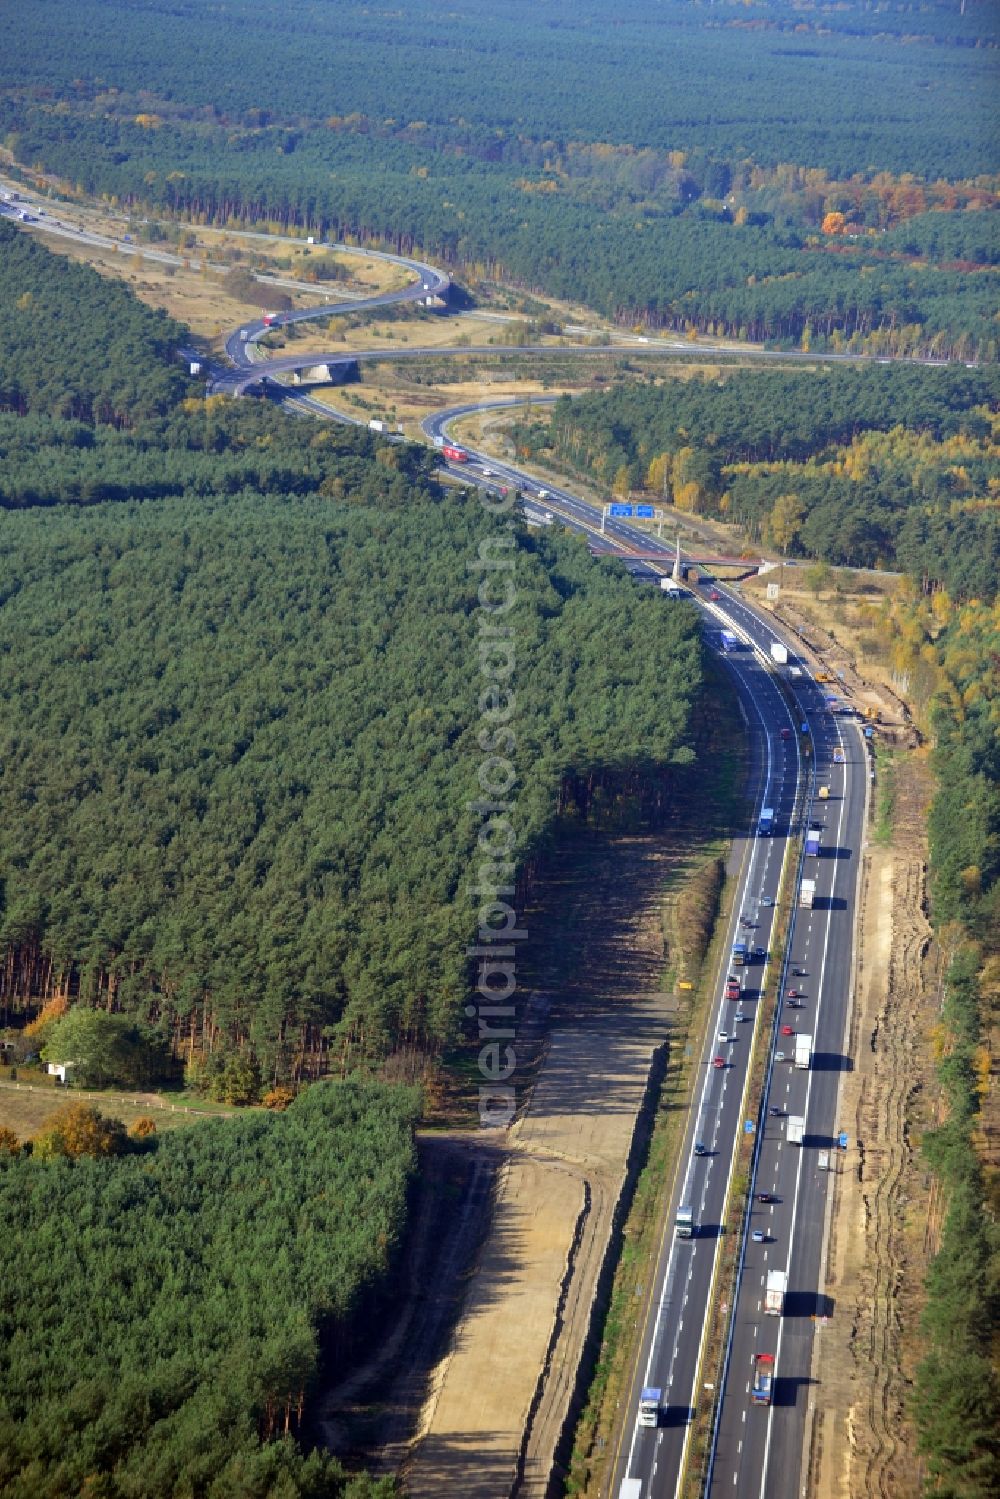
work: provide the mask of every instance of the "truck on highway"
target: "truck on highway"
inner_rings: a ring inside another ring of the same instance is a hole
[[[815,879],[803,879],[801,883],[799,904],[801,908],[808,909],[812,909],[814,905],[816,885]]]
[[[462,448],[447,443],[442,445],[441,451],[445,457],[452,462],[463,463],[469,461],[469,454]]]
[[[753,1368],[753,1378],[751,1390],[751,1398],[753,1405],[770,1406],[772,1399],[774,1376],[774,1356],[764,1353],[754,1355]]]
[[[694,1237],[694,1215],[692,1206],[679,1206],[675,1222],[675,1239],[689,1239]]]
[[[742,940],[739,940],[734,943],[732,953],[732,960],[733,966],[745,966],[747,962],[748,952],[748,943]]]
[[[764,1310],[766,1314],[779,1316],[783,1313],[785,1295],[787,1288],[787,1272],[775,1269],[768,1271],[766,1279]]]
[[[638,1421],[640,1426],[649,1427],[657,1427],[659,1423],[662,1404],[662,1390],[657,1387],[647,1387],[642,1390],[640,1400]]]
[[[797,1069],[809,1069],[811,1060],[812,1044],[812,1036],[808,1034],[798,1034],[795,1039],[795,1045],[794,1064]]]
[[[726,654],[731,653],[736,650],[738,645],[737,638],[733,632],[726,630],[721,630],[721,643],[722,649]]]
[[[803,1144],[805,1128],[805,1120],[803,1116],[794,1116],[790,1115],[787,1120],[786,1131],[786,1143],[801,1145]]]
[[[741,996],[741,990],[739,980],[734,975],[729,975],[726,982],[725,991],[725,996],[727,1000],[739,1000]]]
[[[822,832],[821,828],[817,826],[810,826],[807,831],[805,842],[805,852],[807,856],[819,856]]]
[[[775,663],[784,665],[788,663],[788,649],[784,644],[778,641],[772,641],[770,647],[770,654],[772,659]]]
[[[628,1477],[622,1480],[619,1492],[619,1499],[642,1499],[642,1480]]]
[[[773,830],[774,820],[774,809],[767,807],[763,807],[760,812],[758,823],[758,836],[767,836],[771,834]]]

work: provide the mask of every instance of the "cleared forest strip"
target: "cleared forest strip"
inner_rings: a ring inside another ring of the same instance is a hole
[[[502,1174],[490,1237],[474,1273],[463,1319],[436,1380],[423,1435],[408,1474],[408,1491],[413,1499],[446,1493],[450,1476],[462,1472],[463,1494],[491,1499],[514,1490],[522,1494],[544,1494],[555,1448],[575,1385],[578,1354],[589,1325],[595,1284],[601,1269],[654,1051],[662,1044],[668,1007],[666,996],[652,996],[645,1004],[616,1009],[594,1024],[553,1033],[528,1116],[514,1129],[511,1154]]]
[[[843,1081],[843,1113],[858,1144],[858,1161],[837,1175],[826,1288],[834,1310],[822,1341],[822,1401],[818,1401],[813,1443],[810,1493],[822,1499],[901,1499],[916,1490],[915,1441],[903,1418],[909,1359],[901,1329],[915,1324],[914,1309],[927,1253],[919,1237],[929,1206],[925,1183],[908,1139],[916,1100],[922,1081],[920,1046],[932,998],[925,986],[924,964],[931,933],[924,915],[924,820],[928,783],[926,767],[913,756],[897,761],[899,804],[890,848],[869,847],[865,855],[857,1005],[850,1049],[857,1066]]]

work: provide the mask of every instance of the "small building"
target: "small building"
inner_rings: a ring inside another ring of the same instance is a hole
[[[54,1076],[58,1082],[64,1086],[68,1086],[75,1065],[71,1062],[61,1063],[49,1062],[46,1067],[48,1075]]]

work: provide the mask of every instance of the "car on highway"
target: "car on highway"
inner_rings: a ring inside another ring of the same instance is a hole
[[[798,977],[807,977],[807,971],[801,967],[797,967],[792,969],[793,976]]]
[[[798,989],[794,987],[789,987],[786,992],[786,998],[793,999],[801,997]]]
[[[732,1043],[735,1039],[735,1035],[731,1034],[725,1030],[721,1030],[718,1034],[718,1041],[721,1043]]]
[[[735,1013],[734,1019],[735,1023],[741,1023],[745,1021],[749,1018],[741,1009]]]
[[[717,602],[721,601],[721,595],[718,590],[712,588],[708,595],[709,600],[713,602]]]
[[[786,1060],[786,1053],[782,1050],[778,1050],[776,1053],[776,1060],[779,1064]]]
[[[769,1192],[761,1192],[757,1194],[756,1199],[758,1203],[766,1205],[775,1203],[777,1200],[773,1194]]]
[[[764,1243],[766,1239],[765,1231],[761,1229],[754,1229],[751,1236],[754,1243]]]
[[[705,1144],[700,1140],[695,1142],[694,1147],[694,1152],[696,1156],[703,1156],[707,1153]]]
[[[793,1036],[795,1033],[794,1027],[788,1024],[786,1024],[781,1026],[781,1034],[784,1036]]]
[[[760,899],[760,904],[764,907],[773,907],[776,903],[773,897],[761,894]]]
[[[784,1110],[778,1106],[770,1106],[768,1109],[768,1114],[773,1117],[784,1117]]]
[[[796,1009],[801,1008],[803,1003],[801,999],[791,999],[786,1002],[788,1008]]]
[[[721,1069],[725,1068],[726,1064],[725,1058],[717,1054],[713,1060],[713,1067],[717,1069]]]
[[[786,727],[780,730],[780,736],[782,740],[787,741],[791,739],[791,730]]]

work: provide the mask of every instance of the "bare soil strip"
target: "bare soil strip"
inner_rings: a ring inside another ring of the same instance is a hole
[[[923,1230],[930,1206],[927,1185],[911,1147],[910,1132],[928,1061],[924,1039],[933,1017],[934,997],[926,969],[931,933],[924,911],[927,804],[932,790],[926,760],[915,754],[897,759],[894,829],[890,848],[865,850],[857,996],[850,1051],[857,1061],[842,1085],[842,1115],[857,1143],[836,1181],[826,1289],[836,1311],[817,1343],[817,1377],[821,1382],[814,1427],[810,1492],[820,1499],[902,1499],[919,1489],[914,1434],[906,1425],[904,1403],[913,1346],[903,1345],[902,1330],[915,1313],[929,1248]]]
[[[463,1315],[434,1377],[419,1436],[406,1471],[407,1491],[415,1499],[460,1492],[469,1499],[544,1495],[575,1390],[580,1352],[590,1327],[595,1299],[654,1053],[664,1046],[674,999],[660,991],[663,951],[661,920],[662,885],[668,869],[687,855],[676,839],[661,834],[609,840],[588,854],[573,845],[563,853],[550,882],[562,928],[548,948],[579,972],[560,983],[557,961],[532,976],[549,982],[555,1018],[527,1112],[508,1133],[506,1161],[500,1174],[493,1223],[469,1284]]]

